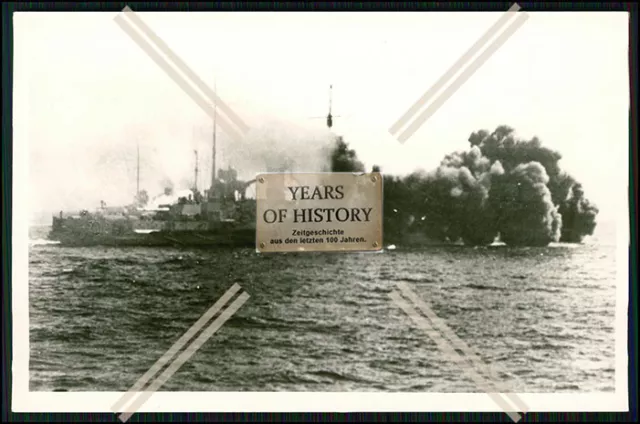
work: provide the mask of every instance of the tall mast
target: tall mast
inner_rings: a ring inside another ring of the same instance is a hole
[[[216,176],[216,148],[217,118],[217,82],[214,82],[214,104],[213,127],[213,135],[212,158],[212,163],[211,186],[211,192],[213,192],[215,186]]]
[[[196,150],[194,150],[195,158],[195,165],[194,174],[195,172],[194,179],[194,191],[197,191],[198,185],[198,151]]]
[[[136,176],[137,180],[136,191],[136,201],[138,201],[140,197],[140,155],[139,142],[137,142],[137,169]]]
[[[329,90],[329,112],[327,116],[327,125],[329,129],[330,130],[333,124],[332,107],[332,85],[330,85]]]

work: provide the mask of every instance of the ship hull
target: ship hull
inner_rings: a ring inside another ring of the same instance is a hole
[[[59,246],[76,247],[106,246],[119,247],[188,247],[192,246],[209,247],[250,247],[255,246],[255,231],[235,231],[231,233],[205,231],[196,233],[185,231],[161,231],[148,234],[106,235],[75,235],[53,234],[48,238],[59,242]]]

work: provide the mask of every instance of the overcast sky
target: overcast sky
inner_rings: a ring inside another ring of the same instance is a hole
[[[447,152],[468,148],[469,133],[508,123],[522,137],[538,136],[545,145],[563,153],[562,166],[584,184],[587,196],[598,204],[605,219],[623,207],[621,192],[610,189],[627,184],[621,165],[628,157],[628,17],[626,13],[530,13],[530,20],[402,146],[387,130],[502,14],[498,13],[140,13],[140,17],[212,88],[215,79],[219,96],[253,129],[241,152],[225,134],[220,135],[219,167],[243,162],[249,168],[260,168],[260,160],[247,165],[247,156],[258,157],[282,150],[313,156],[327,137],[324,119],[328,106],[328,86],[333,83],[335,120],[334,133],[343,135],[367,165],[380,164],[384,172],[402,174],[420,168],[433,169]],[[194,148],[199,150],[202,188],[210,168],[211,120],[114,21],[115,13],[15,13],[14,121],[15,143],[26,142],[29,147],[29,198],[32,211],[96,206],[102,198],[109,204],[127,203],[135,193],[136,143],[141,149],[141,186],[155,192],[169,179],[178,187],[189,183],[193,176]],[[265,130],[277,130],[268,138]],[[261,169],[247,169],[245,175]]]

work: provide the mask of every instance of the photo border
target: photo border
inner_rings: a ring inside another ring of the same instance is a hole
[[[232,10],[271,11],[367,11],[485,11],[504,12],[512,3],[473,3],[462,9],[440,4],[420,7],[401,2],[382,7],[380,3],[339,3],[336,7],[327,2],[286,4],[278,8],[267,8],[258,3],[227,3],[215,8],[198,4],[168,3],[161,9],[150,7],[148,3],[113,3],[107,7],[102,3],[44,3],[2,3],[3,29],[2,53],[3,93],[2,181],[3,187],[3,304],[3,394],[3,421],[69,421],[86,420],[86,409],[86,402],[94,393],[78,393],[28,392],[28,358],[27,363],[27,386],[22,382],[13,381],[13,376],[22,372],[15,365],[15,346],[11,343],[25,338],[25,334],[16,335],[13,331],[13,317],[28,317],[28,309],[12,303],[12,282],[16,280],[16,267],[28,264],[26,256],[28,235],[27,215],[21,210],[13,215],[15,205],[26,205],[25,195],[12,190],[13,180],[26,181],[27,168],[13,169],[14,161],[25,161],[26,145],[13,145],[12,121],[13,55],[13,36],[12,13],[18,11],[91,11],[118,12],[128,4],[137,11],[228,11]],[[627,326],[627,349],[620,350],[616,340],[616,390],[621,377],[628,388],[628,398],[622,402],[613,394],[519,394],[532,408],[523,419],[577,421],[602,419],[637,420],[637,329],[637,304],[631,299],[637,299],[637,267],[635,260],[637,252],[636,226],[637,200],[637,122],[632,119],[637,113],[637,4],[610,3],[569,4],[519,3],[525,11],[630,11],[629,30],[629,62],[631,83],[629,165],[629,230],[622,237],[631,237],[629,250],[623,244],[621,253],[629,262],[629,289],[617,287],[618,300],[622,294],[628,303]],[[259,394],[270,401],[258,403],[256,412],[273,411],[273,396],[284,397],[296,412],[276,415],[282,420],[319,418],[303,413],[309,411],[354,412],[353,403],[343,404],[346,398],[367,397],[366,410],[378,408],[394,421],[400,419],[464,419],[472,421],[490,418],[499,422],[512,421],[503,413],[490,413],[498,409],[484,393],[465,394],[419,393],[326,393],[281,392]],[[154,419],[205,421],[220,419],[237,421],[247,413],[141,413],[132,416],[132,421]],[[184,395],[184,412],[195,410],[189,400],[199,393],[225,396],[225,392],[159,392],[140,410],[145,411],[161,411],[165,396]],[[395,408],[389,409],[383,406],[389,402],[382,397],[394,399],[395,407],[405,405],[398,397],[413,398],[414,407],[419,404],[427,408],[431,405],[458,414],[423,412],[398,414]],[[581,414],[580,407],[594,406],[595,395],[608,397],[615,407],[608,411]],[[338,416],[332,413],[331,420],[341,418],[348,421],[382,418],[374,411]],[[235,393],[236,401],[224,400],[227,411],[245,406],[251,392]],[[537,413],[546,396],[560,399],[551,413]],[[105,401],[104,411],[125,392],[95,392],[98,396],[112,398]],[[95,413],[93,419],[114,421],[117,417],[112,413]],[[20,413],[10,412],[17,406],[36,408],[38,412]],[[620,376],[617,365],[620,359],[628,362],[626,375]],[[295,402],[301,396],[314,397],[313,402]],[[15,290],[29,290],[23,280]],[[616,327],[619,323],[621,308],[616,307]],[[250,414],[253,419],[265,418],[262,413]],[[62,399],[71,395],[75,398],[73,404]],[[43,396],[51,397],[57,404],[51,405]],[[28,396],[21,403],[15,395]],[[470,408],[488,413],[465,412]],[[54,413],[43,417],[42,412]],[[65,415],[58,412],[76,412]],[[334,406],[327,409],[328,402]]]

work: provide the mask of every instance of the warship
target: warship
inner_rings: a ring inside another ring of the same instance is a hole
[[[121,207],[107,207],[104,202],[94,211],[83,210],[77,213],[69,214],[60,213],[53,218],[51,231],[48,235],[49,240],[56,241],[63,246],[85,247],[94,246],[255,246],[255,200],[246,196],[247,190],[256,180],[240,181],[236,170],[230,167],[216,171],[216,118],[214,113],[211,180],[210,187],[202,192],[197,189],[198,169],[196,150],[195,181],[193,189],[175,193],[169,188],[150,205],[146,191],[140,191],[140,152],[138,147],[137,166],[137,192],[133,204]]]
[[[247,190],[255,183],[255,179],[248,181],[239,180],[237,171],[230,167],[216,171],[217,105],[214,105],[211,182],[209,188],[201,192],[197,189],[198,173],[197,151],[196,157],[194,185],[192,189],[175,193],[169,188],[150,205],[146,191],[140,191],[140,148],[137,155],[137,182],[135,200],[131,205],[120,207],[107,207],[103,201],[95,211],[82,210],[77,213],[55,215],[48,238],[62,246],[84,247],[95,246],[221,246],[254,247],[256,242],[256,200],[247,196]],[[329,86],[329,112],[326,118],[326,124],[330,131],[335,117],[331,113],[331,93],[333,86]]]
[[[194,190],[193,195],[178,198],[177,202],[150,208],[133,205],[120,208],[107,208],[104,204],[94,212],[84,210],[77,214],[66,216],[61,212],[59,216],[53,218],[52,228],[48,236],[50,240],[59,242],[62,246],[86,247],[92,246],[255,246],[255,199],[246,198],[243,191],[254,181],[246,182],[237,180],[237,172],[231,168],[219,171],[218,177],[212,187],[203,194]],[[172,197],[171,191],[167,189],[164,197]]]
[[[62,246],[86,247],[93,246],[222,246],[253,247],[256,242],[256,201],[246,195],[249,188],[255,184],[255,179],[248,181],[239,180],[237,171],[230,167],[216,171],[217,105],[214,105],[211,179],[209,188],[201,192],[197,189],[198,173],[197,151],[196,157],[194,185],[192,189],[175,193],[169,188],[150,205],[145,191],[140,192],[140,153],[138,147],[137,162],[137,184],[135,200],[131,205],[120,207],[107,207],[103,201],[94,213],[84,209],[78,213],[54,216],[51,229],[48,238]],[[329,112],[326,118],[326,124],[330,131],[335,117],[331,112],[331,89],[330,85]]]

